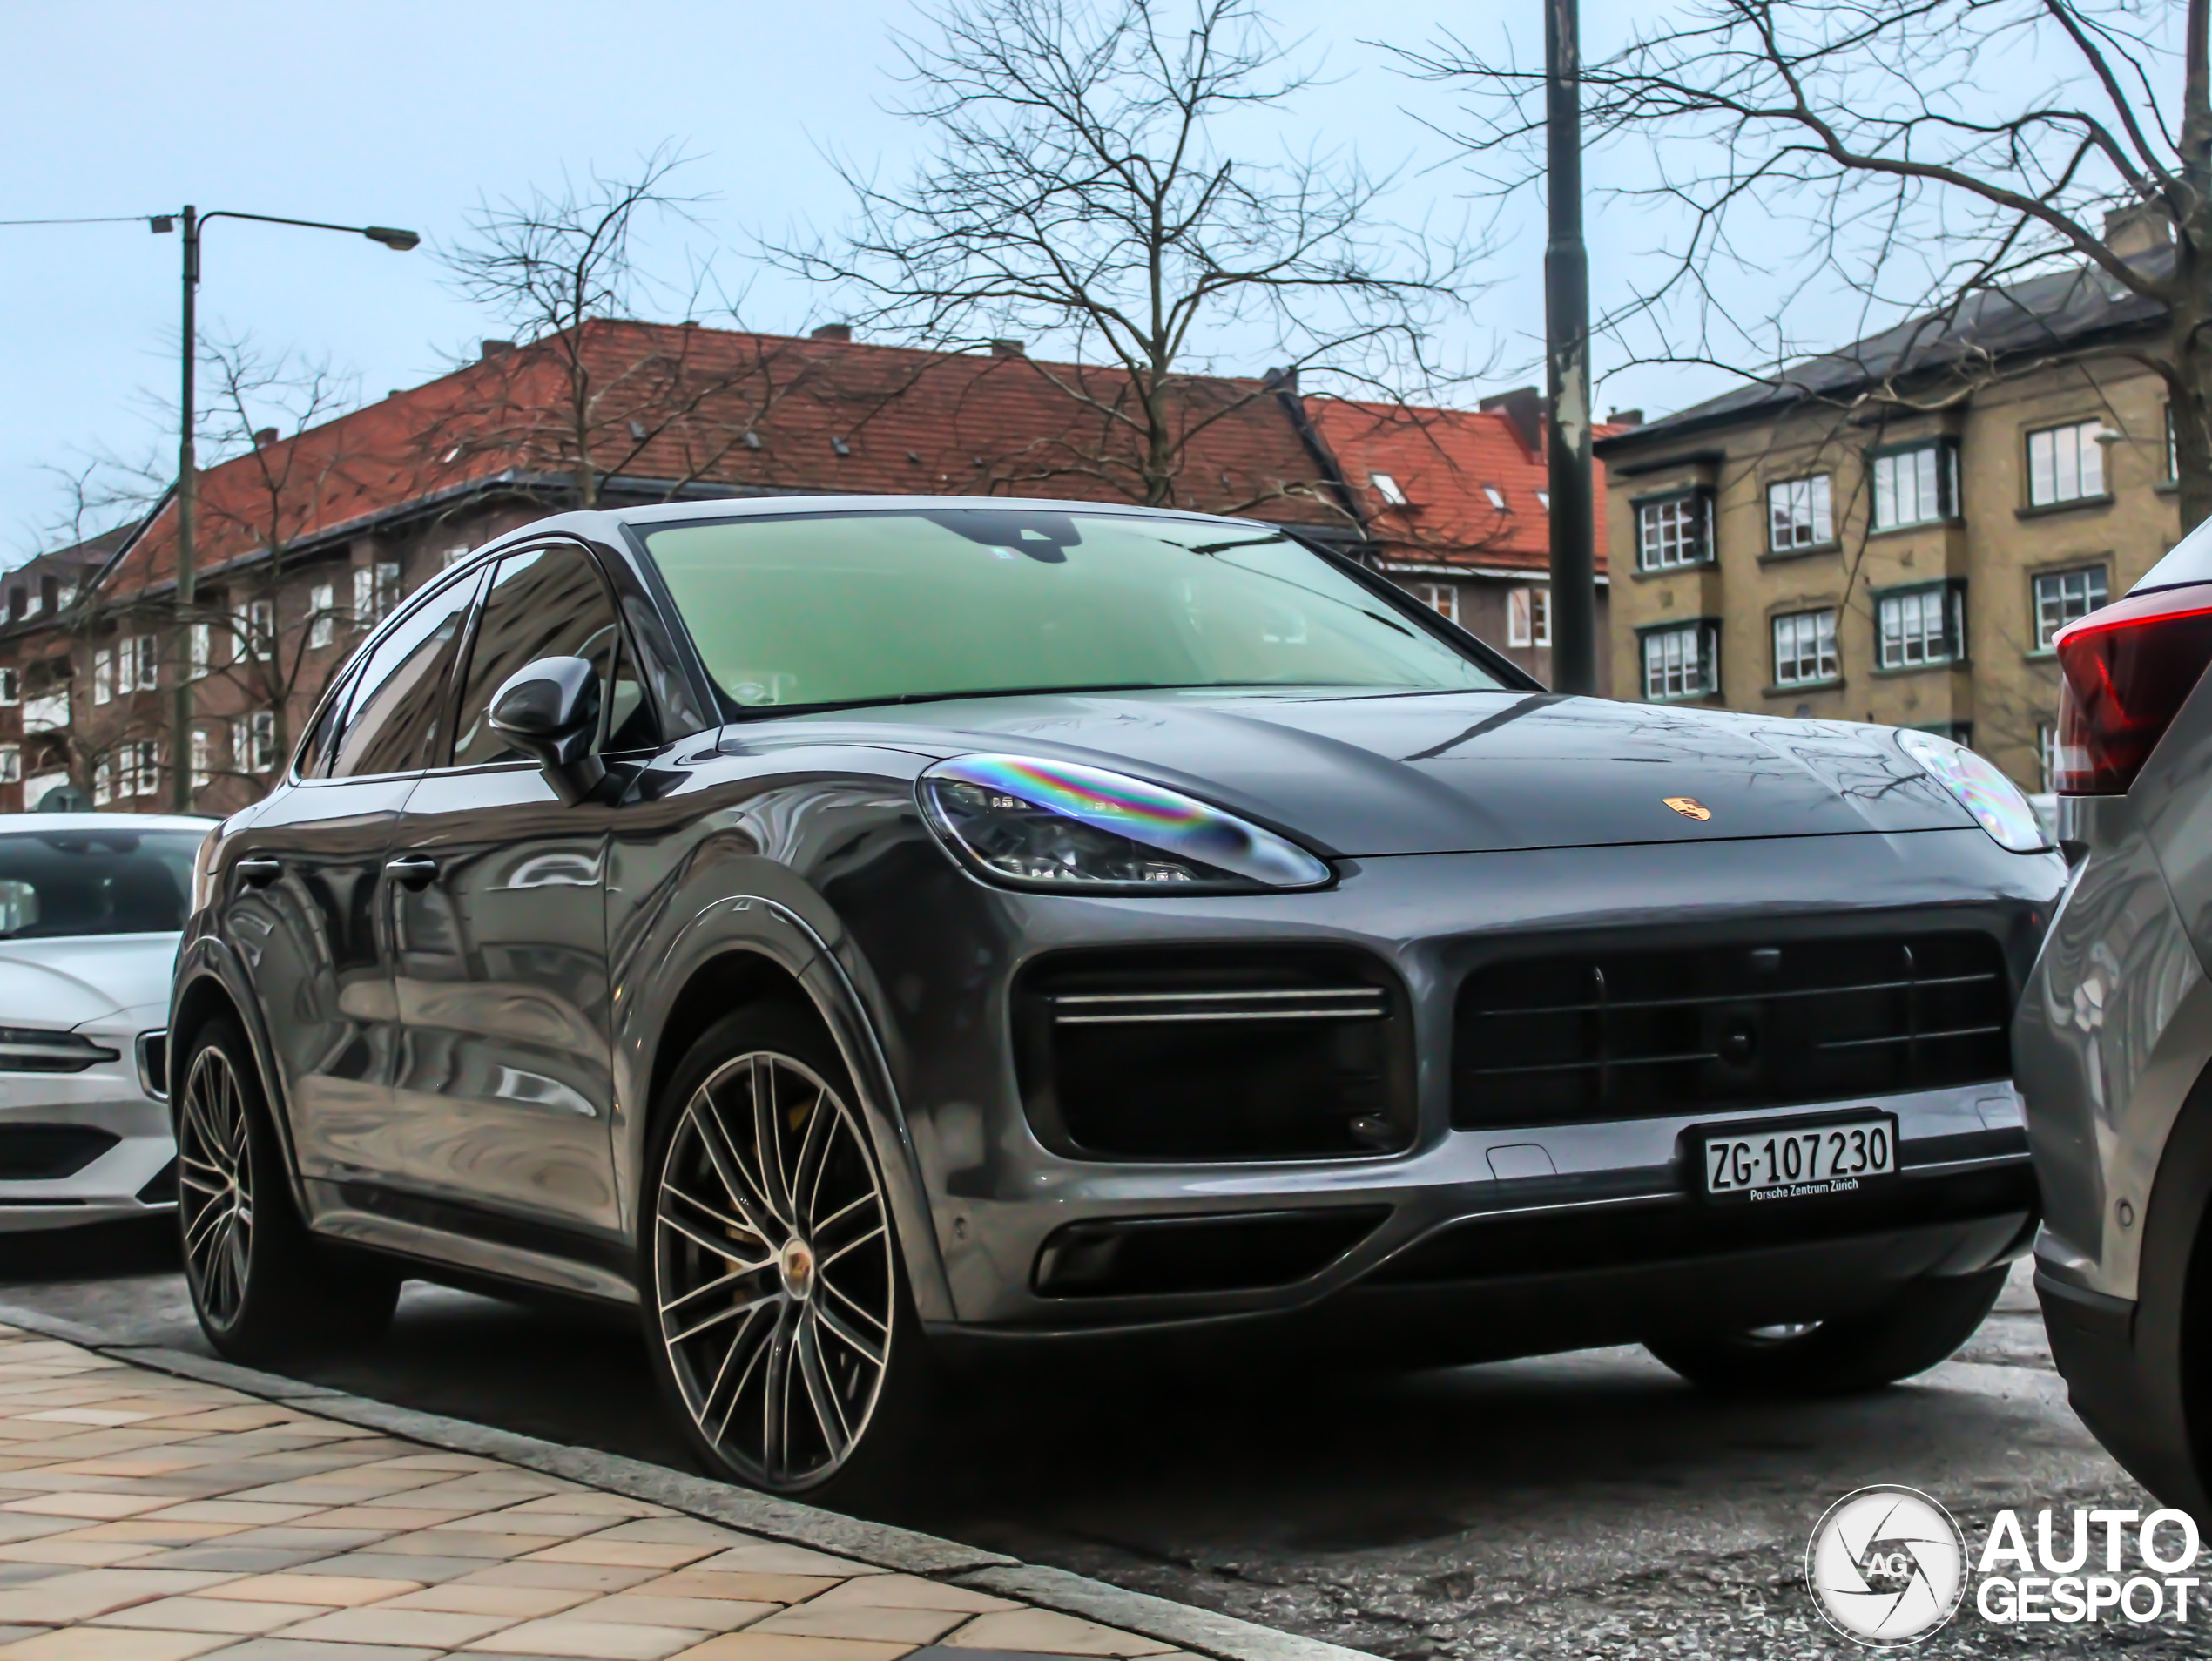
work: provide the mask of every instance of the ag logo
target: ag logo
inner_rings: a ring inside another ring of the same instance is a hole
[[[1693,798],[1686,797],[1662,798],[1663,804],[1684,817],[1701,821],[1709,820],[1712,816],[1710,810]]]
[[[1965,1545],[1957,1525],[1944,1508],[1924,1494],[1905,1487],[1878,1486],[1858,1489],[1832,1506],[1813,1530],[1806,1558],[1807,1588],[1828,1620],[1852,1639],[1873,1648],[1911,1644],[1935,1631],[1954,1614],[1964,1592]]]

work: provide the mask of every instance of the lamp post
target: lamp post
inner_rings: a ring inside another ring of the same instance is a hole
[[[210,219],[226,218],[359,234],[399,253],[414,249],[421,240],[415,232],[383,226],[356,226],[226,210],[200,214],[189,204],[181,212],[182,247],[182,320],[176,590],[175,671],[172,712],[172,807],[180,814],[192,809],[192,749],[194,699],[191,656],[191,611],[196,600],[195,569],[198,490],[194,429],[196,410],[196,292],[199,279],[201,232]],[[150,229],[162,234],[179,228],[171,215],[152,216]]]
[[[1545,0],[1548,235],[1545,260],[1548,409],[1548,463],[1552,684],[1556,692],[1588,695],[1596,691],[1595,528],[1588,326],[1588,259],[1582,225],[1578,0]]]

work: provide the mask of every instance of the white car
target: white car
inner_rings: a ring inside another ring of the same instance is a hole
[[[187,912],[193,859],[213,820],[136,814],[31,813],[0,815],[0,1232],[39,1229],[172,1212],[175,1202],[175,1147],[162,1072],[172,975],[180,928]]]

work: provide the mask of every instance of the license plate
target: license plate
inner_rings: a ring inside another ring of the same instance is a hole
[[[1705,1138],[1703,1144],[1703,1186],[1707,1196],[1763,1201],[1852,1192],[1870,1179],[1895,1174],[1896,1130],[1894,1118],[1882,1116]]]

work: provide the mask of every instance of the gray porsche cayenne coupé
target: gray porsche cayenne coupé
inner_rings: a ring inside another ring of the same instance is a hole
[[[1973,753],[1932,734],[1560,697],[1360,565],[1257,523],[1093,504],[840,497],[689,504],[556,517],[482,549],[410,598],[338,676],[278,789],[208,840],[178,965],[172,1043],[188,1280],[208,1336],[239,1357],[374,1330],[407,1276],[637,1307],[665,1396],[710,1469],[786,1493],[873,1483],[915,1443],[934,1377],[1020,1346],[1246,1338],[1413,1366],[1635,1340],[1701,1385],[1790,1393],[1871,1388],[1940,1361],[1982,1318],[2037,1215],[2006,1028],[2064,874],[2020,794]]]

